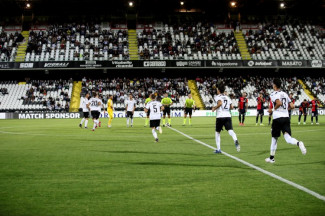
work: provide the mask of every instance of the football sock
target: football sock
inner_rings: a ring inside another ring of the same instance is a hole
[[[299,123],[301,120],[301,115],[299,115],[298,120]]]
[[[170,126],[171,124],[171,118],[168,118],[168,122]]]
[[[80,121],[81,126],[85,120],[85,118],[82,118],[81,123]]]
[[[157,134],[155,129],[152,129],[152,133],[155,139],[157,139]]]
[[[229,134],[233,139],[235,142],[237,139],[237,137],[234,131],[233,130],[229,130],[228,132]]]
[[[191,125],[191,118],[189,118],[189,125]]]
[[[291,137],[287,132],[286,134],[285,132],[284,137],[287,143],[295,145],[297,145],[298,141],[299,140],[295,140],[297,139]]]
[[[313,116],[311,116],[311,123],[313,123]]]
[[[163,120],[163,125],[165,125],[165,121],[166,122],[164,118]]]
[[[271,141],[270,154],[270,155],[274,157],[276,149],[277,149],[277,138],[273,137],[272,137]]]
[[[149,120],[150,119],[146,118],[145,123],[145,125],[148,125]]]
[[[271,122],[271,116],[269,116],[269,125]]]
[[[221,139],[220,134],[221,133],[215,132],[215,138],[216,142],[217,150],[220,150],[220,143]]]
[[[305,114],[304,118],[304,122],[306,122],[306,120],[307,116]]]
[[[316,118],[316,123],[318,123],[318,116],[314,117]]]
[[[94,129],[95,129],[98,123],[98,120],[94,120],[93,130]]]
[[[256,119],[256,123],[257,125],[258,121],[259,116],[257,114]]]
[[[239,114],[239,123],[243,123],[241,121],[242,117],[241,119],[241,114]]]
[[[131,118],[131,125],[133,125],[133,118]]]
[[[112,119],[110,116],[108,123],[108,125],[111,125]]]
[[[127,118],[127,125],[129,125],[129,118]]]
[[[159,130],[159,127],[161,126],[159,126],[154,129]]]
[[[243,114],[242,117],[242,123],[244,123],[245,119],[245,114]]]
[[[183,123],[185,126],[186,122],[186,118],[184,118]]]
[[[88,124],[88,120],[85,120],[85,126],[86,128]]]
[[[260,124],[264,123],[263,122],[263,115],[261,115],[260,118]]]

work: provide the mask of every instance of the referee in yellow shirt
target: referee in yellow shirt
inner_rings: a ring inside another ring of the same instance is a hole
[[[170,107],[173,103],[171,99],[169,98],[167,92],[166,94],[165,92],[164,97],[161,101],[161,103],[164,107],[163,114],[163,127],[165,127],[166,120],[165,118],[167,113],[168,117],[168,126],[171,126],[170,109]]]
[[[192,110],[194,109],[195,112],[195,102],[192,98],[192,95],[190,94],[188,94],[188,97],[185,102],[184,111],[184,117],[183,126],[185,126],[186,122],[187,115],[189,115],[189,124],[191,127],[192,123],[191,125]]]
[[[109,99],[107,105],[107,110],[109,117],[108,126],[110,129],[112,121],[113,117],[113,95],[109,95]]]

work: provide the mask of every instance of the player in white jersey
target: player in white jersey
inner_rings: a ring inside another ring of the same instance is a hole
[[[274,157],[277,146],[277,140],[280,136],[282,131],[284,137],[287,143],[294,145],[297,145],[300,149],[303,155],[305,155],[307,151],[302,141],[299,141],[291,137],[291,133],[290,120],[288,110],[289,106],[293,110],[294,106],[291,100],[288,95],[284,92],[280,90],[281,86],[281,79],[274,79],[273,83],[273,87],[274,91],[270,96],[273,107],[268,110],[269,113],[273,113],[273,117],[272,128],[271,132],[272,136],[270,152],[270,157],[266,158],[265,161],[270,163],[274,163],[275,161]]]
[[[89,116],[89,110],[87,106],[89,101],[88,98],[89,100],[89,93],[86,93],[85,97],[82,97],[80,101],[80,104],[79,108],[82,109],[83,113],[83,117],[79,125],[80,128],[82,128],[82,125],[85,121],[85,125],[84,126],[86,130],[87,128]]]
[[[217,103],[217,105],[216,106],[212,108],[212,112],[217,111],[216,114],[216,131],[215,135],[217,150],[215,150],[215,153],[221,153],[221,149],[220,142],[221,140],[220,133],[223,129],[224,126],[227,131],[228,131],[229,135],[233,138],[236,148],[239,153],[240,149],[240,146],[235,133],[233,130],[230,110],[233,109],[232,103],[230,98],[224,94],[225,90],[225,88],[222,84],[218,88],[218,92],[217,90],[218,95],[214,98]]]
[[[157,129],[160,133],[161,135],[162,131],[162,128],[160,127],[161,115],[161,111],[164,110],[164,107],[160,102],[156,101],[156,95],[152,94],[150,95],[151,101],[146,105],[145,110],[145,111],[147,114],[150,109],[150,117],[149,115],[150,121],[150,126],[152,129],[152,133],[155,139],[155,142],[159,142],[158,137],[156,131]]]
[[[129,98],[126,102],[126,106],[125,108],[127,120],[127,127],[129,127],[129,119],[131,119],[131,127],[133,127],[133,117],[136,106],[136,100],[134,100],[132,94],[129,94]]]
[[[99,124],[99,118],[102,106],[103,103],[101,99],[100,100],[97,93],[94,93],[94,97],[89,100],[87,107],[90,109],[92,117],[93,117],[94,123],[92,131],[94,131],[97,127]]]

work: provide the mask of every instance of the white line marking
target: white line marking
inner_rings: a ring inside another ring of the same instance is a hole
[[[239,162],[256,170],[261,172],[265,174],[281,181],[292,186],[309,194],[323,201],[325,201],[325,196],[323,196],[305,187],[295,183],[291,181],[263,169],[247,162],[234,156],[222,151],[222,154]],[[168,127],[169,128],[174,131],[194,141],[211,149],[216,150],[216,148],[207,144],[188,135],[174,128]]]

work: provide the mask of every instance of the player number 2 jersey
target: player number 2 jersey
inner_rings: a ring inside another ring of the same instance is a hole
[[[229,97],[221,94],[214,97],[214,98],[216,102],[221,101],[222,103],[222,105],[216,110],[217,114],[217,118],[220,118],[231,117],[230,111],[230,107],[232,103]]]
[[[289,117],[288,110],[288,106],[291,102],[291,100],[287,94],[285,92],[281,91],[275,91],[269,96],[271,97],[271,101],[273,104],[273,119],[275,119],[283,117]],[[276,104],[276,100],[280,100],[282,103],[282,104],[278,109],[274,110],[274,108]]]
[[[157,120],[161,119],[161,107],[163,106],[160,102],[156,101],[151,101],[146,105],[146,109],[149,110],[150,110],[150,120]]]
[[[90,110],[93,111],[99,111],[100,113],[102,105],[103,104],[101,100],[98,98],[92,98],[89,100],[90,106]]]

